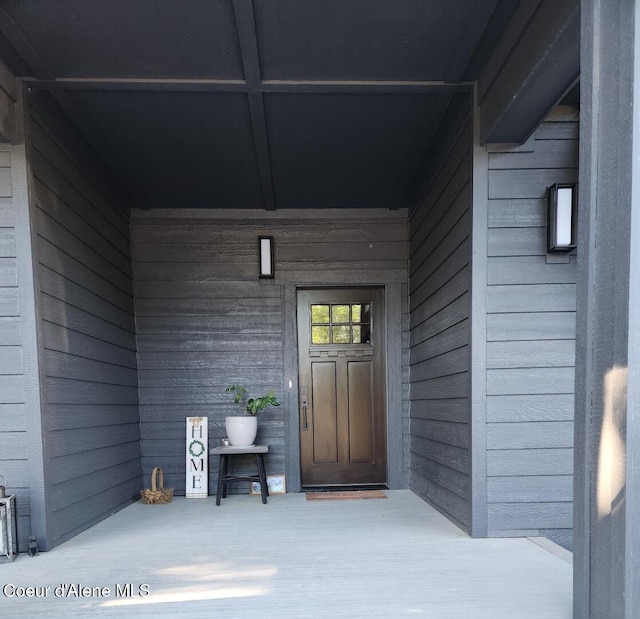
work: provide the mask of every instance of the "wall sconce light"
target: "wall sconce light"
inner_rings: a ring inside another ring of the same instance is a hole
[[[547,188],[547,227],[548,233],[547,252],[568,252],[576,248],[577,240],[576,236],[577,210],[577,193],[575,184],[563,184],[557,183]]]
[[[274,240],[272,236],[259,236],[259,278],[274,278],[275,274],[274,263]]]

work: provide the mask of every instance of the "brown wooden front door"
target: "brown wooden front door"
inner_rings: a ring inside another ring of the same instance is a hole
[[[302,486],[316,486],[386,484],[386,427],[384,297],[383,290],[370,288],[299,290],[298,295],[298,327],[301,469]]]

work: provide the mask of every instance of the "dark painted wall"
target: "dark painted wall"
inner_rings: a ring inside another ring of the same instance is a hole
[[[142,486],[133,290],[128,216],[115,192],[114,183],[47,94],[31,95],[28,120],[28,140],[32,179],[32,221],[38,235],[34,251],[38,264],[37,275],[43,430],[45,438],[45,462],[47,490],[48,547],[58,544],[136,499]]]
[[[470,466],[470,357],[469,353],[470,313],[470,263],[472,136],[471,107],[467,96],[460,96],[454,99],[437,140],[437,148],[432,157],[434,164],[424,196],[410,217],[410,328],[411,430],[410,488],[466,530],[470,527],[470,496],[469,486]]]
[[[473,232],[483,239],[475,251],[487,253],[472,266],[482,269],[471,310],[470,262],[471,156],[473,134],[468,109],[454,100],[440,137],[439,152],[424,199],[410,217],[411,422],[410,487],[462,527],[470,529],[470,473],[483,478],[474,497],[486,511],[474,526],[475,534],[494,536],[544,535],[570,548],[572,520],[573,406],[575,342],[575,256],[546,255],[546,187],[556,182],[577,181],[578,113],[568,108],[556,108],[525,145],[511,148],[489,147],[483,170],[473,170],[487,180],[487,196],[478,196],[474,209],[486,209],[486,230]],[[476,322],[487,333],[476,353],[484,355],[478,366],[484,386],[471,411],[470,341],[470,311],[482,311]],[[474,440],[476,445],[473,460],[469,447]]]
[[[576,255],[546,255],[546,187],[556,182],[576,182],[578,174],[578,114],[574,109],[561,107],[555,109],[525,145],[511,150],[490,147],[488,160],[487,303],[487,383],[486,406],[488,532],[490,536],[545,535],[567,547],[571,546],[572,501],[576,280]]]
[[[407,407],[403,400],[402,382],[407,366],[400,347],[407,327],[406,313],[407,211],[338,210],[300,211],[134,211],[132,225],[144,475],[160,464],[167,484],[183,494],[185,485],[185,417],[208,415],[210,446],[215,446],[224,434],[224,416],[236,413],[231,397],[223,391],[228,384],[239,381],[258,394],[273,388],[284,405],[260,414],[258,440],[271,443],[266,465],[269,474],[288,474],[289,488],[295,488],[297,449],[297,362],[295,339],[295,286],[383,285],[387,288],[386,312],[397,312],[398,319],[393,326],[393,350],[401,351],[390,359],[387,391],[392,404],[389,415],[390,465],[395,486],[401,486],[404,461],[402,434]],[[276,279],[258,280],[257,237],[266,233],[275,236]],[[218,461],[210,462],[209,491],[214,492]]]
[[[28,426],[25,404],[23,355],[21,335],[21,318],[19,308],[19,295],[16,256],[16,235],[15,214],[18,207],[14,202],[14,192],[17,158],[21,159],[21,165],[24,170],[24,151],[6,144],[0,144],[0,474],[6,478],[8,494],[15,494],[17,502],[19,542],[23,550],[30,530]]]

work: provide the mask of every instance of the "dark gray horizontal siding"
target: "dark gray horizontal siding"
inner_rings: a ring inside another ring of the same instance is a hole
[[[76,452],[68,454],[62,454],[56,457],[56,465],[50,476],[51,483],[69,489],[69,479],[73,482],[78,466],[82,466],[85,478],[91,475],[98,475],[105,479],[107,478],[101,473],[106,470],[113,469],[114,475],[118,475],[117,469],[122,466],[130,467],[136,464],[140,467],[139,458],[132,458],[123,451],[120,442],[97,447],[96,446],[90,451]]]
[[[574,414],[574,408],[573,393],[565,394],[550,394],[542,395],[538,394],[524,395],[499,395],[487,397],[487,422],[492,423],[510,422],[515,423],[526,421],[532,422],[539,421],[572,421]]]
[[[54,489],[52,502],[55,510],[57,527],[53,532],[66,539],[77,533],[98,522],[119,509],[131,503],[132,498],[123,501],[123,497],[128,497],[138,498],[142,482],[139,472],[140,468],[139,459],[135,458],[135,465],[127,472],[127,467],[122,465],[101,471],[98,476],[90,476],[91,480],[98,478],[105,481],[99,485],[86,485],[87,481],[84,476],[76,478],[73,484],[75,488],[75,497],[70,503],[68,498],[61,507],[55,497],[59,494],[58,488]],[[81,482],[85,487],[81,499],[78,499],[77,486]],[[92,520],[87,523],[87,514],[95,514]],[[139,441],[135,447],[139,450]]]
[[[199,222],[195,221],[182,218],[171,218],[171,223],[140,214],[136,219],[136,225],[133,231],[134,257],[137,263],[138,251],[135,247],[140,243],[146,245],[151,234],[160,242],[171,244],[202,244],[204,240],[192,241],[201,237],[203,225],[215,246],[221,244],[238,248],[247,261],[252,254],[255,268],[256,230],[265,235],[275,235],[280,233],[285,226],[290,234],[294,250],[304,243],[318,244],[320,248],[330,249],[334,243],[380,243],[398,242],[396,259],[406,254],[406,219],[400,216],[391,217],[371,210],[357,211],[350,211],[350,217],[340,216],[331,209],[308,211],[308,216],[299,210],[287,217],[271,217],[266,213],[252,217],[225,216],[224,221],[213,216],[205,217]],[[294,257],[288,247],[289,243],[277,247],[277,260],[291,261]],[[330,253],[325,253],[320,262],[332,261]],[[220,247],[221,255],[231,255],[230,250]],[[376,256],[375,247],[369,247],[372,259]],[[385,234],[381,237],[380,226],[385,226]],[[355,256],[353,261],[362,262],[363,258]],[[304,261],[318,262],[305,257]],[[215,258],[215,252],[209,252]],[[170,214],[171,210],[163,212]]]
[[[13,225],[15,220],[13,210],[13,201],[10,195],[0,196],[0,224],[4,227],[9,227]],[[1,171],[2,169],[2,180],[0,183],[0,193],[8,193],[11,191],[9,182],[10,178],[10,174],[7,171],[10,165],[10,154],[6,151],[1,151],[3,154]]]
[[[407,212],[359,211],[333,209],[314,211],[243,212],[219,211],[134,211],[132,229],[143,464],[146,480],[154,466],[162,466],[166,482],[182,495],[185,490],[185,417],[208,416],[210,446],[226,435],[223,418],[238,412],[225,388],[232,383],[244,383],[255,395],[273,388],[280,399],[285,403],[290,376],[286,376],[283,344],[285,315],[284,292],[287,285],[402,285],[403,337],[407,334]],[[282,407],[260,414],[258,440],[270,443],[271,448],[266,460],[268,474],[284,474],[287,466],[287,455],[296,449],[285,445],[285,414],[291,421],[291,412]],[[258,280],[257,236],[272,235],[275,240],[275,281]],[[209,491],[214,494],[218,464],[217,458],[210,461]],[[240,483],[233,491],[246,492],[248,487]],[[254,465],[249,458],[241,465],[250,470]],[[406,378],[406,364],[398,379]],[[402,462],[405,454],[392,454]]]
[[[23,363],[22,358],[22,346],[18,345],[2,345],[3,353],[0,359],[0,373],[3,375],[14,375],[16,368],[21,368]]]
[[[546,188],[558,181],[560,177],[567,183],[578,181],[578,169],[574,167],[566,167],[554,169],[525,169],[495,170],[491,168],[492,164],[490,155],[489,186],[489,199],[507,199],[511,200],[539,198],[543,195]]]
[[[471,185],[471,159],[472,137],[468,101],[462,97],[452,106],[439,141],[439,150],[434,155],[434,165],[424,198],[410,216],[410,302],[410,373],[411,389],[410,488],[468,531],[470,524],[470,373],[469,360]]]
[[[514,394],[518,395],[572,393],[572,387],[575,376],[573,367],[530,367],[523,369],[503,369],[487,371],[487,396]],[[539,362],[544,363],[544,359]]]
[[[60,404],[50,404],[49,407],[52,417],[51,422],[47,425],[51,431],[62,430],[71,430],[75,428],[78,423],[78,419],[82,419],[83,428],[98,427],[104,425],[105,405],[94,403],[83,402],[78,404],[72,404],[68,403]],[[131,404],[129,405],[122,405],[115,408],[109,407],[108,413],[110,422],[116,426],[131,423],[131,416],[137,412],[137,404]]]
[[[489,170],[487,306],[487,475],[488,529],[490,535],[544,535],[570,546],[572,492],[573,405],[575,350],[576,256],[548,260],[546,253],[546,187],[556,182],[577,181],[578,147],[577,115],[573,111],[560,109],[539,128],[526,151],[489,152]]]
[[[138,337],[138,352],[160,353],[217,352],[252,352],[259,354],[264,351],[269,352],[279,351],[278,345],[281,341],[281,334],[276,332],[270,333],[261,332],[259,340],[254,332],[235,333],[224,331],[210,331],[206,332],[182,332],[165,334],[161,333],[148,333],[149,337]],[[141,358],[141,363],[146,361]],[[167,359],[166,363],[171,363]]]
[[[406,259],[406,240],[375,242],[375,247],[371,247],[371,241],[359,241],[336,245],[335,240],[314,243],[292,242],[278,249],[278,259],[280,264],[308,262],[325,262],[330,251],[334,262],[352,262],[365,263],[363,257],[368,256],[372,262],[387,261],[396,261]],[[199,244],[177,243],[168,245],[163,257],[165,261],[174,264],[212,263],[218,265],[220,260],[232,260],[245,263],[251,270],[251,275],[255,275],[255,240],[252,234],[244,234],[234,243],[214,244],[223,242],[225,234],[215,230],[212,234],[211,244]],[[134,246],[134,258],[137,262],[154,264],[155,245],[150,244],[142,244]],[[327,232],[327,238],[335,239],[337,227]],[[396,237],[398,232],[392,232]]]
[[[489,479],[488,489],[494,503],[530,503],[563,502],[573,494],[573,479],[571,475],[543,476],[501,477]]]
[[[18,517],[18,540],[20,549],[25,550],[28,536],[31,530],[29,495],[29,474],[28,445],[25,404],[23,355],[20,335],[21,321],[19,308],[16,260],[16,237],[12,177],[12,159],[14,152],[0,143],[0,474],[6,478],[8,494],[16,494]]]
[[[549,264],[543,256],[525,256],[520,255],[514,256],[490,257],[488,261],[488,285],[534,284],[575,284],[575,257],[571,257],[566,264],[558,263]]]
[[[47,343],[47,349],[73,354],[82,357],[102,361],[135,369],[135,351],[127,349],[96,337],[74,331],[67,330],[65,326],[43,321],[41,326],[43,338]]]
[[[129,224],[113,182],[53,103],[45,95],[35,95],[31,102],[29,126],[34,224],[37,235],[38,272],[43,404],[46,436],[45,462],[47,467],[50,547],[65,540],[136,499],[142,486],[135,329]]]
[[[490,165],[491,170],[525,169],[533,172],[548,169],[554,170],[574,167],[570,164],[578,160],[578,132],[572,131],[573,138],[568,140],[560,139],[552,135],[552,130],[557,128],[559,123],[552,123],[548,122],[543,130],[539,130],[535,136],[535,144],[531,149],[518,152],[494,152],[490,155],[491,160]],[[576,124],[568,123],[574,127]]]
[[[576,307],[576,287],[572,284],[536,284],[512,285],[492,285],[487,291],[487,309],[490,314],[528,312],[543,312],[547,314],[554,312],[574,312]]]
[[[545,340],[530,342],[509,341],[503,342],[488,342],[487,347],[487,367],[492,370],[501,369],[571,367],[574,361],[575,353],[575,346],[572,340]]]
[[[10,287],[0,289],[0,317],[15,317],[19,316],[19,306],[17,289]]]
[[[130,367],[108,363],[103,361],[60,352],[52,349],[47,349],[42,356],[50,369],[49,376],[55,378],[62,378],[88,382],[95,381],[102,383],[112,382],[119,385],[137,388],[137,381],[135,375],[132,375]]]
[[[424,360],[433,358],[451,351],[467,346],[469,342],[469,334],[468,321],[464,319],[444,329],[429,337],[424,339],[419,343],[412,346],[412,352],[415,356],[415,358]],[[423,330],[428,334],[431,330]]]
[[[543,529],[567,529],[573,527],[573,516],[572,501],[567,501],[566,496],[564,501],[552,502],[493,503],[488,506],[488,512],[489,522],[500,522],[501,526],[495,530],[503,529],[513,532],[520,530],[533,531]]]
[[[160,278],[162,274],[158,272],[156,281],[136,281],[136,307],[151,303],[151,300],[158,300],[160,306],[167,302],[167,312],[173,303],[182,311],[197,314],[199,308],[206,308],[210,302],[215,309],[217,302],[221,312],[232,313],[243,306],[250,312],[256,312],[255,304],[251,304],[251,298],[246,293],[246,283],[242,281],[224,280],[184,281],[171,281],[171,290],[167,291],[166,280]],[[256,294],[268,304],[280,303],[280,292],[276,286],[265,285],[255,288]],[[235,299],[234,304],[230,307],[225,306],[224,302],[226,298]],[[136,235],[137,228],[134,218],[132,232]]]
[[[411,346],[418,346],[439,335],[451,328],[455,328],[468,321],[469,293],[465,292],[454,300],[437,311],[426,320],[414,326],[412,333]]]
[[[538,448],[542,449],[559,448],[570,448],[573,443],[573,421],[533,422],[515,423],[510,422],[500,423],[491,423],[487,431],[487,445],[489,449],[523,449]]]
[[[489,450],[487,457],[487,467],[489,478],[494,477],[510,476],[514,477],[525,476],[570,475],[573,471],[573,454],[571,448],[532,448],[526,449],[519,447],[514,449]]]
[[[493,313],[487,315],[487,341],[535,341],[548,339],[557,341],[565,339],[575,341],[575,312],[556,312],[551,309],[549,311],[504,313]]]
[[[546,214],[544,208],[544,198],[541,197],[533,199],[518,199],[518,209],[513,209],[513,201],[509,199],[493,199],[489,202],[488,209],[488,225],[490,230],[493,228],[513,228],[544,227],[546,224]]]
[[[139,439],[139,428],[137,423],[129,423],[103,427],[98,432],[94,427],[92,432],[87,432],[85,428],[77,427],[70,430],[62,430],[49,433],[49,454],[53,460],[60,456],[66,456],[111,446],[137,443]],[[83,471],[78,476],[85,475]],[[78,445],[77,441],[83,441]]]

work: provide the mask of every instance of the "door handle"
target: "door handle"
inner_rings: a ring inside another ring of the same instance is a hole
[[[303,421],[303,430],[306,431],[308,430],[308,415],[307,417],[308,402],[307,397],[303,397],[301,400],[301,404]]]

